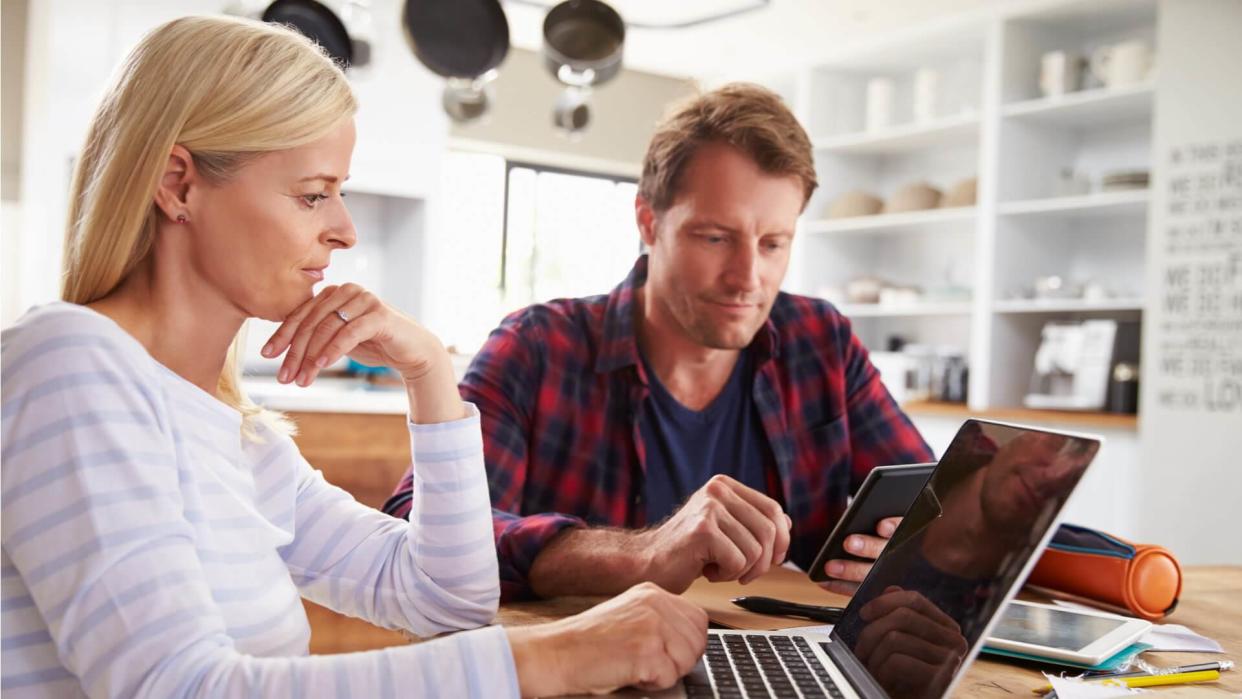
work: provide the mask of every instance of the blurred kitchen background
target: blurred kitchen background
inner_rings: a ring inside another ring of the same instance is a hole
[[[89,118],[114,66],[145,31],[177,15],[224,13],[302,21],[345,58],[361,105],[348,200],[360,237],[356,248],[335,255],[328,282],[357,281],[421,320],[453,347],[461,370],[505,312],[554,297],[605,293],[623,278],[640,250],[632,209],[641,160],[654,123],[672,102],[734,79],[758,82],[782,93],[813,138],[821,185],[802,219],[785,288],[830,300],[851,318],[891,390],[938,451],[969,414],[1097,433],[1108,443],[1071,505],[1070,519],[1172,548],[1186,563],[1242,562],[1233,510],[1242,484],[1242,99],[1242,1],[1206,0],[608,0],[608,4],[546,0],[461,1],[452,27],[400,0],[229,2],[222,0],[3,0],[3,200],[0,322],[9,326],[27,307],[55,299],[69,176]],[[409,459],[400,424],[405,398],[378,372],[344,362],[309,390],[276,385],[275,365],[256,354],[272,327],[258,322],[250,329],[249,387],[254,397],[299,419],[307,458],[371,505],[380,505]],[[437,56],[436,44],[456,44],[461,52]]]

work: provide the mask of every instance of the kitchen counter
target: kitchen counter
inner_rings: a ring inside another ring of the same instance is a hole
[[[387,414],[405,414],[409,408],[405,391],[398,387],[377,387],[361,379],[349,378],[321,377],[308,387],[302,387],[295,384],[280,384],[272,377],[246,377],[242,383],[243,390],[256,402],[269,409],[287,412]]]
[[[269,409],[285,412],[383,414],[404,414],[409,410],[405,391],[399,386],[370,384],[363,379],[345,376],[320,376],[311,386],[303,387],[293,384],[279,384],[273,374],[246,375],[242,382],[243,390],[256,402]],[[459,383],[474,356],[464,354],[451,354],[456,379]],[[271,363],[266,368],[273,373],[280,363]]]

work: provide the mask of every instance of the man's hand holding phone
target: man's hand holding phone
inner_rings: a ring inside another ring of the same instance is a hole
[[[877,559],[902,520],[902,517],[890,517],[878,521],[875,535],[852,534],[843,541],[846,551],[868,561],[833,559],[824,563],[824,572],[831,580],[819,584],[824,590],[841,594],[852,595],[869,572],[875,559]]]

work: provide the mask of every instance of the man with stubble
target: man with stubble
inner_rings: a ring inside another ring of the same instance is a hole
[[[805,569],[866,474],[877,465],[932,461],[931,450],[887,392],[848,320],[826,301],[781,292],[797,220],[817,185],[811,146],[805,131],[776,94],[755,85],[734,84],[692,98],[659,124],[646,154],[635,205],[637,228],[646,249],[624,281],[607,295],[537,304],[513,313],[491,334],[460,385],[463,397],[481,410],[503,598],[618,593],[643,580],[679,593],[698,577],[749,582],[788,559]],[[850,593],[871,567],[865,561],[829,561],[830,589]],[[885,519],[874,536],[850,536],[846,548],[864,558],[877,558],[896,523]],[[412,483],[407,475],[384,509],[399,517],[408,513]]]

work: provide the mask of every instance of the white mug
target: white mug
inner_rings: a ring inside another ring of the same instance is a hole
[[[888,78],[873,78],[867,82],[866,103],[866,127],[867,131],[881,130],[891,125],[893,121],[894,93],[894,81]]]
[[[1039,83],[1042,94],[1047,97],[1056,96],[1075,91],[1080,88],[1083,63],[1083,59],[1078,55],[1065,51],[1054,51],[1043,54],[1041,61]]]
[[[1098,48],[1091,57],[1091,71],[1106,87],[1115,87],[1139,83],[1147,78],[1152,65],[1152,54],[1146,43],[1140,40],[1130,40],[1117,44]]]
[[[914,120],[921,123],[933,121],[937,115],[937,102],[939,82],[939,72],[931,68],[919,68],[914,75],[912,109]]]

